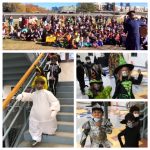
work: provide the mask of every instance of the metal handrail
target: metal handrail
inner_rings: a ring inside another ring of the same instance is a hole
[[[35,64],[36,66],[44,55],[42,52],[38,57],[26,72],[19,81],[13,89],[9,94],[5,100],[3,102],[3,109],[5,109],[8,105],[12,99],[14,95],[18,92],[19,89],[24,83],[31,73],[35,67]]]
[[[5,140],[10,130],[19,116],[26,103],[25,101],[24,103],[21,107],[20,109],[19,107],[19,110],[16,115],[13,119],[9,127],[5,132],[3,138],[3,142]],[[9,117],[15,107],[18,102],[17,100],[13,105],[9,111],[6,115],[3,121],[3,125],[4,125],[6,121]],[[37,73],[34,73],[29,81],[23,90],[23,92],[26,90],[31,83],[34,78],[36,74]],[[42,66],[47,58],[48,55],[48,53],[40,64],[40,66]]]
[[[4,124],[6,120],[7,120],[9,116],[12,112],[14,108],[18,102],[16,101],[13,105],[9,111],[6,115],[4,119],[3,120],[3,124]],[[29,81],[28,84],[27,84],[22,92],[24,92],[28,87],[30,85],[36,74],[35,72]],[[48,55],[49,54],[47,54],[44,59],[41,63],[40,65],[41,67],[44,63]]]

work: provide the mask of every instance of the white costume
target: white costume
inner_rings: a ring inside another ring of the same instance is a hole
[[[22,94],[18,95],[17,99],[23,101],[33,101],[33,105],[30,113],[29,122],[29,131],[31,135],[33,140],[40,142],[42,137],[42,133],[49,134],[55,134],[55,132],[57,128],[57,124],[56,115],[57,113],[60,109],[60,104],[58,100],[51,92],[44,89],[40,90],[38,90],[32,93],[28,93],[24,92]]]

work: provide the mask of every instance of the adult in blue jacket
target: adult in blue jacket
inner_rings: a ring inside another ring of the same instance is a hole
[[[128,19],[125,20],[124,25],[124,30],[126,34],[127,32],[126,46],[126,50],[139,50],[141,49],[140,38],[140,30],[139,32],[140,27],[144,24],[141,20],[135,18],[135,11],[130,11],[126,14],[128,15]]]

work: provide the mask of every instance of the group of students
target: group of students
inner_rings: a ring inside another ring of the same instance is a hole
[[[120,21],[117,20],[118,17],[105,17],[101,15],[95,16],[90,16],[86,15],[80,16],[67,16],[51,15],[45,16],[38,20],[36,16],[31,17],[19,16],[19,25],[17,24],[14,25],[13,18],[11,15],[8,20],[9,24],[9,29],[7,29],[6,20],[5,16],[3,16],[3,38],[7,34],[9,34],[10,38],[16,39],[29,40],[27,41],[33,40],[35,41],[40,40],[44,44],[49,44],[50,46],[67,48],[68,49],[76,49],[85,47],[89,47],[98,48],[104,45],[117,45],[121,46],[126,47],[127,50],[137,50],[141,49],[141,45],[145,38],[141,37],[139,33],[139,29],[141,25],[147,25],[147,17],[142,17],[138,19],[131,18],[131,13],[127,13],[128,17],[126,17]]]
[[[92,110],[91,115],[92,115],[91,119],[90,119],[82,125],[82,133],[80,143],[81,147],[84,147],[86,143],[87,138],[89,135],[90,139],[91,147],[96,148],[101,147],[108,148],[112,147],[113,144],[107,139],[107,134],[111,134],[112,132],[112,128],[113,126],[109,119],[104,118],[104,111],[102,107],[99,103],[100,102],[91,102],[95,104],[93,105],[92,106]],[[128,112],[125,116],[125,119],[120,122],[121,124],[125,124],[125,129],[120,132],[117,136],[121,147],[129,147],[127,148],[134,147],[139,147],[139,141],[141,140],[140,133],[141,124],[140,119],[140,110],[138,106],[134,105],[130,107],[129,114]],[[124,136],[124,143],[122,140],[121,136]]]
[[[42,68],[37,66],[36,67],[36,75],[32,82],[31,86],[34,90],[34,92],[32,93],[23,92],[16,97],[17,101],[23,101],[23,102],[27,101],[31,101],[33,102],[33,106],[32,106],[29,118],[29,131],[33,140],[32,146],[35,146],[42,141],[42,134],[55,135],[55,133],[57,129],[57,123],[56,116],[57,114],[60,110],[60,105],[59,101],[56,97],[56,86],[58,82],[58,76],[61,71],[61,67],[57,64],[58,58],[56,54],[49,54],[48,59],[47,65],[45,69],[47,69],[44,71],[48,72],[48,81],[47,79]]]
[[[138,71],[138,77],[137,79],[131,76],[131,73],[134,68],[134,65],[132,64],[127,64],[122,54],[120,53],[117,54],[116,53],[110,54],[109,57],[116,56],[117,56],[117,60],[114,65],[115,66],[114,70],[112,71],[113,68],[110,66],[109,70],[110,69],[115,79],[115,83],[116,85],[114,94],[111,96],[112,87],[110,86],[108,86],[104,87],[103,82],[102,75],[105,76],[106,76],[106,74],[103,70],[100,63],[97,61],[96,60],[93,64],[89,56],[85,57],[86,63],[82,62],[79,55],[77,55],[77,79],[79,83],[80,89],[83,95],[88,95],[89,99],[111,99],[109,98],[118,99],[133,99],[135,98],[132,90],[132,86],[133,84],[140,85],[142,81],[143,77],[143,76],[140,69]],[[85,71],[88,78],[89,82],[89,87],[88,91],[85,91],[85,87],[88,86],[88,85],[85,84]]]

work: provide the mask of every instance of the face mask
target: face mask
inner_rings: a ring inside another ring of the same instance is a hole
[[[123,77],[127,77],[128,76],[128,72],[126,71],[122,71],[122,75]]]
[[[94,121],[97,122],[102,122],[102,118],[94,118]]]
[[[98,91],[99,89],[99,85],[94,85],[94,89]]]
[[[133,128],[133,123],[131,122],[129,123],[127,123],[127,125],[129,128]]]
[[[89,60],[85,61],[88,63],[91,63],[91,61]]]
[[[139,116],[139,114],[133,114],[135,118],[138,118]]]

